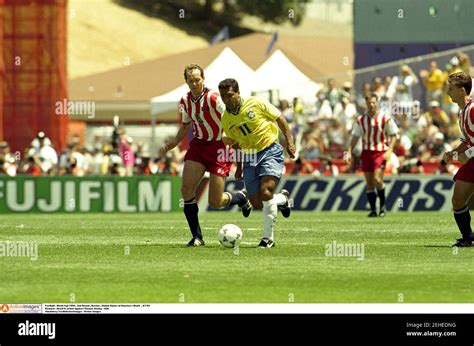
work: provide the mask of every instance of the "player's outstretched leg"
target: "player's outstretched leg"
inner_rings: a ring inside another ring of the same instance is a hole
[[[238,205],[239,209],[241,210],[244,217],[248,217],[251,213],[252,207],[246,192],[243,190],[235,192],[224,192],[225,182],[225,177],[211,174],[209,188],[209,204],[214,208],[218,209],[223,207],[227,207],[235,205]]]
[[[283,217],[287,218],[290,216],[291,212],[289,195],[290,195],[289,191],[283,188],[280,194],[276,194],[274,195],[274,199],[276,202],[278,206],[278,210],[282,213]],[[285,198],[283,199],[281,198],[281,194]]]
[[[233,195],[231,200],[237,201],[233,204],[237,204],[242,213],[243,216],[247,218],[250,214],[252,210],[252,204],[251,204],[247,194],[246,191],[242,190],[237,192]]]

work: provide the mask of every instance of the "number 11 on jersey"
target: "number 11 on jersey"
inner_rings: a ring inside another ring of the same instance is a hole
[[[244,136],[245,136],[251,133],[251,131],[247,124],[243,124],[238,127]]]

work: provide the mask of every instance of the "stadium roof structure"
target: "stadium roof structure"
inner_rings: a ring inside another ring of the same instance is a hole
[[[219,82],[226,78],[233,78],[237,79],[240,85],[240,92],[242,96],[249,96],[251,93],[251,88],[254,83],[254,76],[255,72],[229,47],[225,47],[219,55],[206,67],[204,67],[205,85],[213,90],[217,90]],[[171,110],[176,111],[180,98],[188,92],[189,88],[185,82],[181,86],[163,95],[157,96],[151,99],[151,114],[154,115]]]
[[[71,119],[76,120],[108,122],[112,122],[113,116],[117,114],[129,123],[150,121],[150,99],[156,96],[163,95],[183,85],[183,68],[190,63],[197,63],[203,66],[209,66],[211,62],[215,60],[225,47],[231,48],[250,68],[255,70],[265,62],[268,58],[266,51],[271,39],[271,34],[254,33],[236,38],[207,47],[164,57],[80,78],[69,80],[69,99],[75,101],[96,101],[96,115],[94,119],[89,119],[83,116],[72,115]],[[353,43],[351,38],[295,37],[280,35],[273,49],[282,51],[296,68],[315,82],[323,81],[329,76],[341,76],[336,79],[340,82],[353,79],[346,74],[352,70],[353,62]],[[176,122],[178,113],[176,109],[160,116],[159,122]],[[232,66],[227,67],[231,70]]]

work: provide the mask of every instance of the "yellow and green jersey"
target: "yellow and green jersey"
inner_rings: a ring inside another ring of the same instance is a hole
[[[265,149],[278,140],[278,127],[275,120],[279,118],[281,114],[279,110],[267,101],[254,97],[241,98],[241,104],[237,114],[232,113],[227,110],[223,113],[221,121],[223,129],[227,137],[238,143],[241,149],[245,152],[259,152]]]

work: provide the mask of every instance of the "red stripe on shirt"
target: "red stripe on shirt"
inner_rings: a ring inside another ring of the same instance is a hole
[[[193,119],[192,115],[192,111],[191,96],[189,92],[186,97],[187,108],[186,111],[189,117],[193,124],[193,136],[196,137],[197,137],[198,134],[194,119]]]
[[[383,114],[382,119],[381,137],[382,149],[382,150],[386,148],[384,148],[385,140],[385,136],[384,138],[385,132],[386,118],[385,114]]]
[[[377,139],[378,125],[378,118],[379,114],[377,113],[374,117],[374,130],[373,139],[374,143],[373,144],[374,150],[378,150],[378,144],[379,144]]]
[[[367,129],[368,133],[367,136],[368,140],[367,147],[368,150],[371,150],[371,145],[370,141],[371,135],[372,134],[371,131],[372,119],[371,117],[367,115]]]

